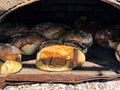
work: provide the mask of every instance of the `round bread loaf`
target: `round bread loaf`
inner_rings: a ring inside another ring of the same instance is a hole
[[[20,62],[22,57],[21,55],[21,51],[17,48],[16,47],[9,44],[6,44],[0,43],[0,59],[5,61],[8,60],[15,60]]]
[[[0,62],[0,74],[11,74],[19,72],[22,68],[22,64],[20,62],[13,60],[7,60],[4,62]]]
[[[9,38],[9,36],[11,36],[13,34],[20,32],[24,32],[28,31],[28,30],[27,26],[21,24],[15,23],[2,23],[4,24],[0,24],[0,42],[7,42]]]
[[[37,50],[37,49],[39,46],[45,39],[44,37],[36,33],[30,32],[20,32],[22,33],[17,33],[13,35],[9,38],[12,38],[10,39],[10,43],[20,49],[23,55],[30,55],[34,54]]]
[[[51,40],[56,39],[57,39],[65,32],[66,28],[67,28],[69,27],[62,24],[49,22],[45,22],[47,23],[41,23],[34,26],[31,30],[31,31],[36,32],[42,35],[48,39],[53,39]]]
[[[17,48],[16,47],[9,44],[6,44],[0,43],[0,74],[7,74],[16,73],[20,71],[22,67],[21,60],[22,56],[21,55],[21,51]]]
[[[100,31],[96,32],[96,33],[94,38],[97,43],[103,47],[107,48],[116,49],[117,45],[120,40],[120,30],[119,32],[120,28],[120,27],[116,25],[111,26],[107,27],[101,29]]]
[[[71,46],[80,50],[85,53],[87,53],[88,48],[92,46],[93,44],[93,38],[91,34],[80,30],[69,30],[71,31],[66,31],[68,32],[64,33],[64,35],[60,37],[60,42],[61,40],[64,44],[65,45]]]
[[[37,59],[36,63],[36,67],[42,70],[49,71],[64,71],[73,69],[74,67],[82,65],[85,61],[85,56],[81,51],[74,48],[74,47],[62,45],[50,45],[52,46],[48,46],[43,48],[37,53],[37,58],[35,59]]]

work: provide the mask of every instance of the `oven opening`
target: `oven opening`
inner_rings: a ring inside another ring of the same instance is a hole
[[[59,0],[61,1],[54,0],[48,1],[50,0],[42,0],[25,6],[18,9],[7,15],[1,23],[1,24],[8,23],[20,23],[25,25],[29,28],[32,28],[34,25],[47,22],[60,23],[73,28],[71,29],[76,29],[75,21],[76,21],[80,19],[84,20],[85,18],[89,19],[82,23],[87,23],[87,24],[89,27],[85,31],[91,32],[92,30],[94,33],[94,27],[95,29],[95,33],[100,31],[101,30],[106,27],[117,25],[120,27],[120,23],[119,25],[120,20],[120,10],[110,5],[105,3],[98,0],[93,0],[92,2],[89,0]],[[116,61],[115,54],[115,50],[113,49],[103,47],[100,45],[93,39],[93,44],[90,48],[89,46],[87,53],[85,53],[86,57],[86,62],[90,62],[88,63],[87,63],[81,67],[77,67],[73,69],[76,70],[96,70],[94,69],[100,70],[104,70],[102,71],[108,70],[112,70],[116,73],[120,73],[119,68],[120,68],[120,64],[117,59]],[[25,61],[32,58],[33,59],[37,58],[35,57],[37,56],[25,56],[27,55],[23,56],[25,59],[23,60]],[[84,27],[86,28],[86,24],[82,24],[83,26],[81,26],[84,32]],[[90,26],[88,24],[93,22],[94,23],[95,21],[95,24],[92,24],[92,26]],[[78,22],[78,27],[76,28],[79,28],[79,24]],[[114,32],[114,31],[115,30],[111,31]],[[26,59],[25,57],[27,57],[27,59]],[[27,64],[24,65],[27,66]],[[92,28],[93,30],[90,29]]]

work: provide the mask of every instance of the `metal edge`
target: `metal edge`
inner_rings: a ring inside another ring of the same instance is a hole
[[[0,17],[0,22],[2,22],[4,20],[5,16],[6,16],[10,13],[14,11],[19,8],[32,3],[34,2],[41,1],[39,0],[30,0],[25,2],[24,2],[9,9],[3,13]]]
[[[102,1],[113,6],[118,9],[120,9],[120,3],[115,0],[100,0]]]
[[[0,88],[4,88],[6,85],[6,84],[10,85],[7,83],[12,83],[14,84],[16,82],[20,83],[23,82],[25,84],[24,82],[45,82],[50,83],[48,82],[63,83],[68,83],[75,84],[88,81],[97,80],[112,80],[118,78],[120,78],[120,74],[114,75],[106,75],[108,76],[103,75],[99,76],[85,75],[81,75],[77,74],[79,75],[66,74],[62,75],[63,74],[12,74],[7,76],[1,77],[0,78]]]

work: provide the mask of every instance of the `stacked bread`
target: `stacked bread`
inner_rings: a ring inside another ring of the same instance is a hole
[[[64,71],[73,69],[74,67],[81,66],[85,61],[85,53],[87,53],[87,49],[93,44],[93,39],[91,34],[87,32],[85,32],[79,29],[79,30],[74,29],[68,26],[61,24],[48,22],[46,23],[41,23],[34,26],[30,29],[24,25],[18,24],[8,24],[10,23],[5,24],[1,24],[0,28],[0,32],[3,34],[0,34],[2,36],[1,41],[2,42],[3,40],[8,43],[9,43],[9,46],[12,47],[13,50],[13,45],[16,49],[20,50],[19,51],[22,58],[22,55],[27,55],[29,56],[34,54],[37,53],[36,58],[36,67],[42,70],[49,71]],[[1,58],[0,68],[1,74],[7,74],[16,73],[20,71],[22,67],[21,61],[18,61],[18,56],[15,56],[11,53],[14,53],[5,48],[7,48],[5,43],[4,42],[2,46],[6,49],[1,48],[1,53],[4,52],[8,51],[6,55],[6,53],[3,53],[4,58],[1,55],[0,60]],[[11,55],[15,57],[13,58],[9,58],[10,56],[8,55]],[[6,69],[6,64],[6,62],[8,66],[7,67],[9,69]],[[14,52],[16,52],[15,49]]]
[[[47,23],[43,23],[36,25],[32,28],[32,31],[36,31],[40,34],[46,38],[46,39],[40,46],[39,50],[37,54],[37,58],[36,67],[42,70],[49,71],[64,71],[73,69],[74,67],[81,66],[85,61],[85,53],[87,53],[87,48],[89,48],[93,43],[93,39],[91,34],[83,31],[74,29],[68,26],[56,23],[52,23],[48,22]]]
[[[13,45],[12,45],[9,43],[8,42],[9,39],[11,35],[12,35],[19,32],[20,34],[20,32],[24,32],[28,31],[28,28],[25,26],[21,24],[16,23],[12,24],[14,23],[3,23],[5,24],[0,24],[0,74],[10,74],[19,72],[22,68],[22,65],[21,60],[22,56],[21,52],[18,48]]]
[[[0,74],[9,74],[18,72],[22,69],[21,58],[21,51],[17,48],[16,47],[9,44],[5,44],[1,43],[0,46]]]

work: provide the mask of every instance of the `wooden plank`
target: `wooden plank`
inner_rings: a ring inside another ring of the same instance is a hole
[[[48,72],[40,70],[35,67],[35,61],[37,60],[31,60],[23,62],[23,69],[19,72],[15,74],[7,75],[0,75],[0,88],[2,88],[7,84],[16,83],[20,83],[18,82],[22,83],[23,81],[23,83],[27,82],[25,83],[32,82],[53,82],[70,83],[79,83],[84,81],[97,80],[101,79],[108,80],[109,80],[120,77],[120,75],[115,72],[101,66],[97,64],[90,62],[87,61],[83,66],[78,68],[79,69],[69,71],[61,72]]]

